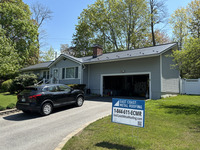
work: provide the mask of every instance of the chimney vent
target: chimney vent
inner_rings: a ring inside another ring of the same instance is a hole
[[[103,49],[101,45],[95,44],[92,46],[93,50],[93,58],[95,58],[103,54]]]

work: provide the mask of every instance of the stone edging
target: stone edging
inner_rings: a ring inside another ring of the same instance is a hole
[[[0,116],[7,115],[13,113],[21,111],[15,108],[13,109],[9,109],[1,111],[0,112]]]

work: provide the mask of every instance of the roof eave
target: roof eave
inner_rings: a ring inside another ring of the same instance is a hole
[[[41,68],[36,68],[24,69],[19,70],[22,72],[29,71],[42,70],[48,69],[48,67],[41,67],[43,68],[39,67]]]
[[[47,67],[50,68],[56,63],[62,59],[62,57],[66,58],[79,64],[82,64],[82,62],[76,59],[74,59],[74,58],[67,55],[62,54],[57,58],[55,59],[57,60],[55,60]]]

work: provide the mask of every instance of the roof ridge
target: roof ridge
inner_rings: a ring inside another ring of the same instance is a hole
[[[128,52],[127,51],[137,50],[144,49],[148,48],[161,46],[166,45],[173,44],[177,44],[177,42],[169,42],[171,43],[167,43],[153,46],[145,47],[138,48],[134,49],[124,50],[112,52],[102,53],[104,54],[108,54],[122,52],[126,52],[124,51]],[[86,57],[90,57],[93,55],[89,55],[89,56],[80,57],[81,59]]]

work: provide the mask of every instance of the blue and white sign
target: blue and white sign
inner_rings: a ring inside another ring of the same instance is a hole
[[[112,101],[112,122],[117,123],[129,125],[140,127],[144,127],[145,115],[145,102],[144,100],[140,100],[124,99],[113,98]]]

